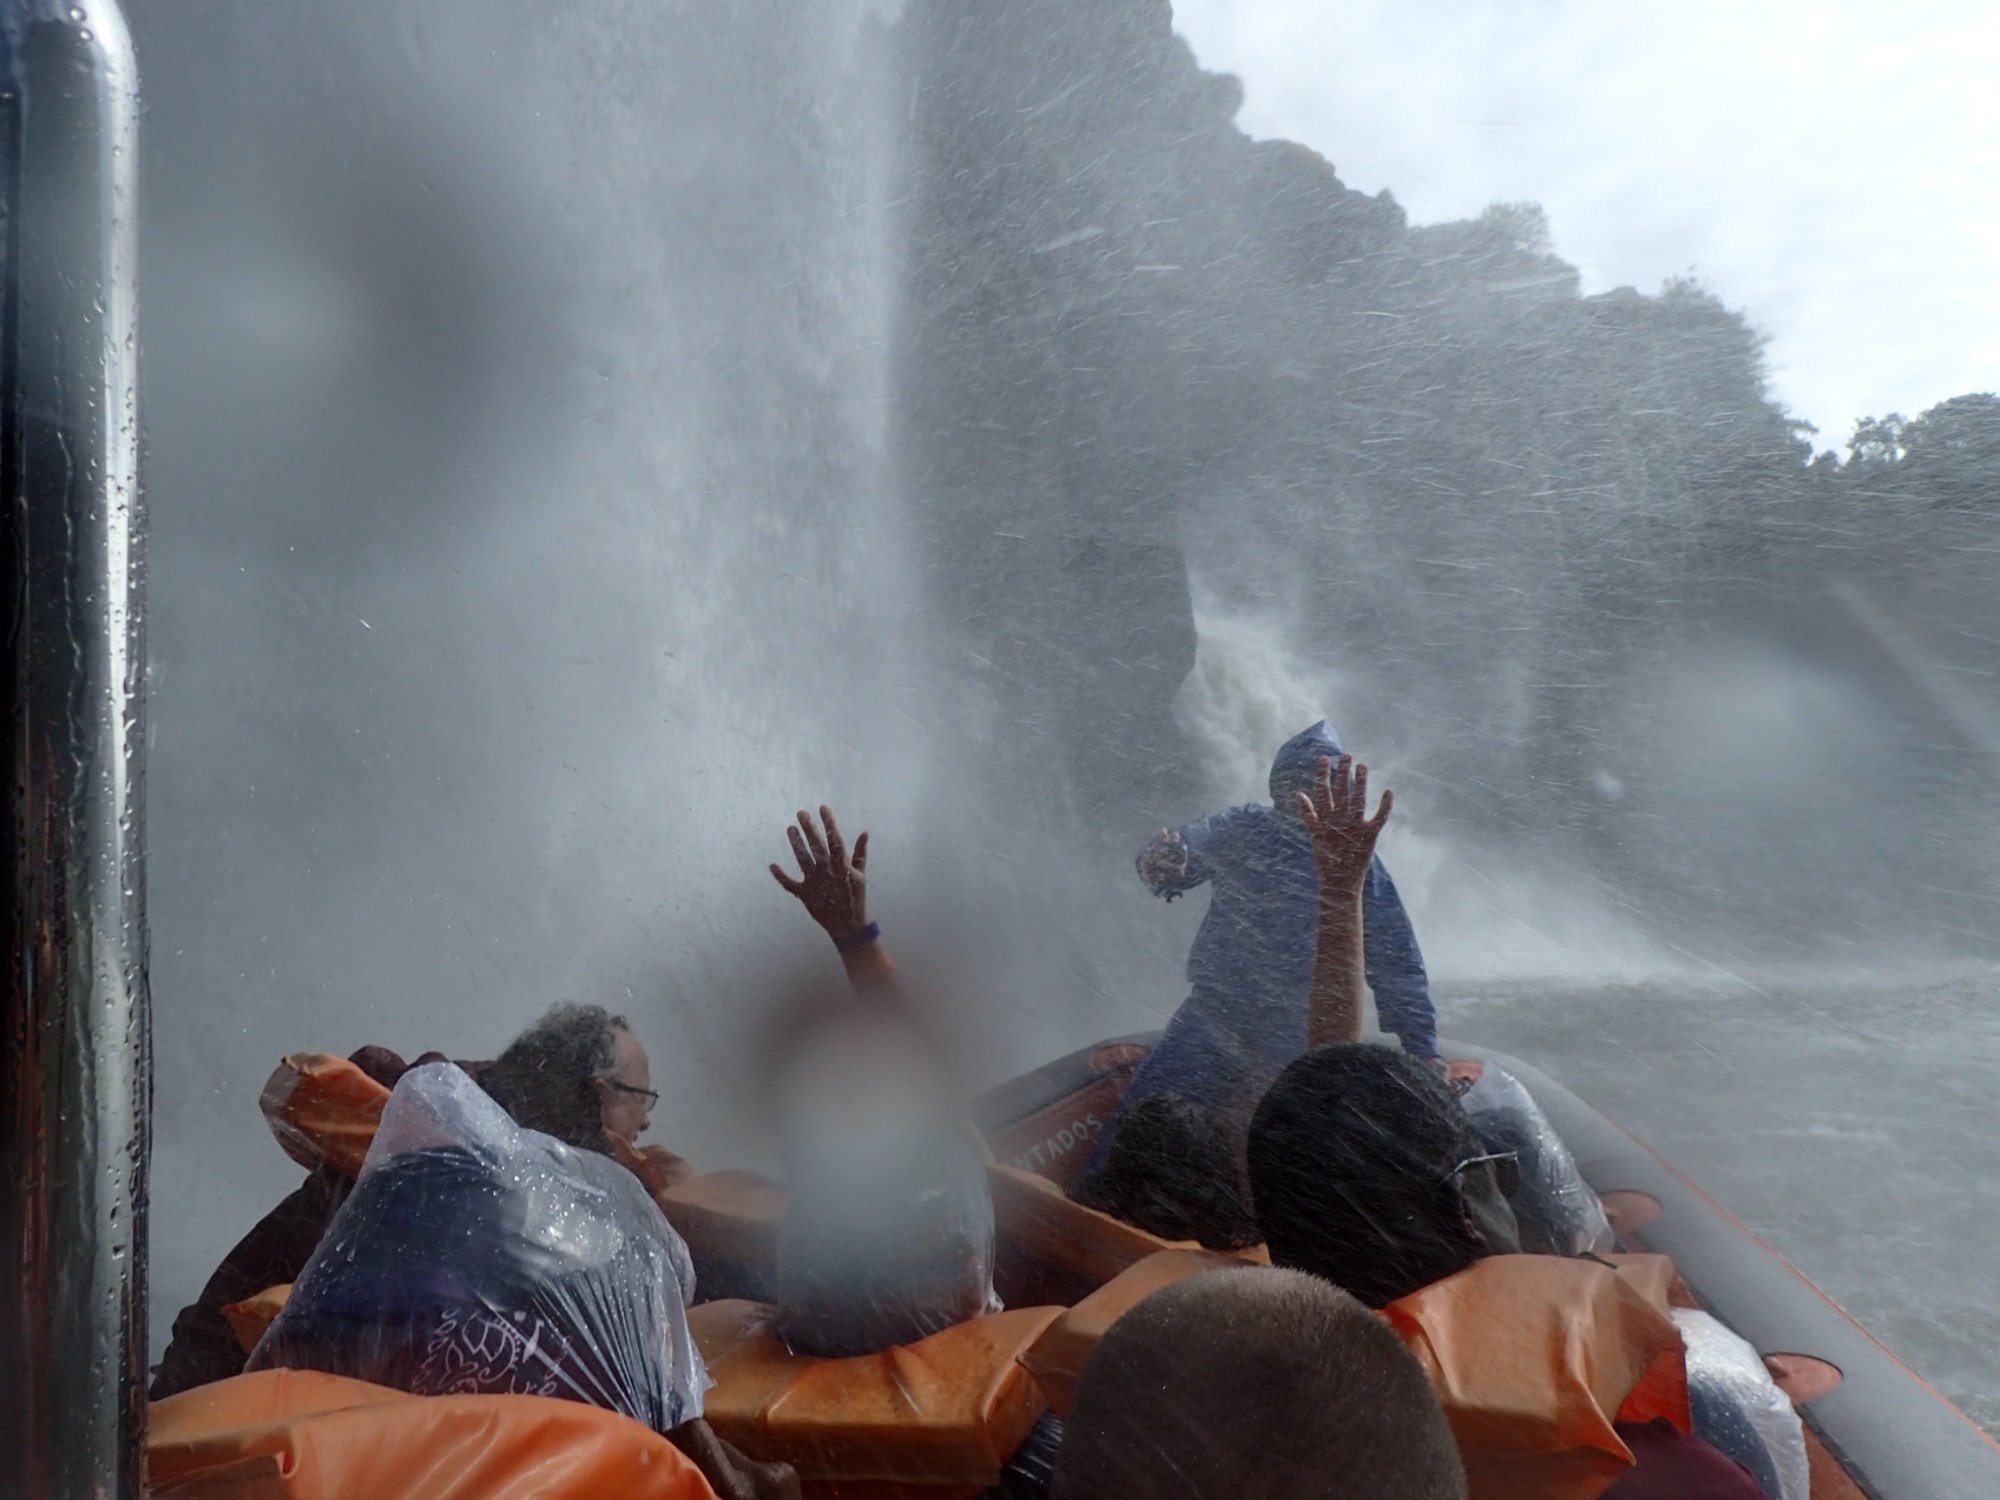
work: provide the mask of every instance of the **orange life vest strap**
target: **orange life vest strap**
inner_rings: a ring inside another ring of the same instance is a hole
[[[981,1487],[997,1483],[1002,1468],[1048,1404],[1018,1358],[1064,1310],[1054,1307],[1019,1310],[971,1320],[912,1344],[857,1358],[822,1359],[791,1353],[773,1331],[775,1310],[764,1304],[727,1299],[692,1308],[688,1322],[715,1385],[704,1397],[704,1415],[719,1436],[756,1460],[791,1462],[805,1481],[838,1484],[844,1497],[850,1482]]]
[[[600,1500],[607,1496],[646,1496],[650,1500],[716,1500],[694,1464],[665,1438],[626,1416],[575,1402],[536,1396],[422,1397],[318,1372],[271,1369],[209,1384],[151,1405],[148,1436],[148,1492],[157,1500]]]
[[[1631,1452],[1612,1428],[1621,1408],[1660,1360],[1684,1361],[1680,1337],[1667,1312],[1666,1292],[1673,1270],[1664,1257],[1626,1257],[1624,1268],[1551,1256],[1511,1255],[1489,1258],[1391,1304],[1382,1313],[1421,1361],[1440,1397],[1465,1462],[1470,1500],[1593,1500],[1633,1463]]]

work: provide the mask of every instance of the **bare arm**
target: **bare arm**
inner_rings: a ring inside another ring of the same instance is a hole
[[[869,836],[864,830],[857,838],[850,854],[832,808],[821,804],[817,825],[810,812],[801,810],[787,833],[801,874],[795,880],[777,863],[769,867],[775,880],[800,903],[835,943],[856,999],[866,1006],[892,1015],[897,1025],[922,1041],[942,1077],[945,1071],[937,1041],[913,1004],[867,911],[866,882]],[[956,1123],[984,1160],[991,1160],[991,1152],[970,1116],[960,1113]]]
[[[818,824],[809,811],[801,810],[787,833],[801,874],[795,879],[775,862],[769,869],[779,884],[797,899],[835,944],[857,999],[882,1003],[907,1012],[910,1006],[893,964],[867,911],[866,881],[869,835],[865,831],[856,839],[851,855],[832,809],[821,804]]]
[[[1318,882],[1318,905],[1315,960],[1310,988],[1305,1041],[1307,1049],[1360,1041],[1365,1001],[1362,900],[1375,845],[1392,809],[1393,793],[1384,789],[1376,816],[1366,817],[1367,768],[1343,754],[1336,770],[1329,759],[1321,758],[1314,792],[1299,795],[1299,811],[1311,841]]]

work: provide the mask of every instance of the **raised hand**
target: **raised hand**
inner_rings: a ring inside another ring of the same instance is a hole
[[[1316,783],[1311,793],[1298,793],[1299,814],[1309,834],[1323,897],[1356,885],[1365,877],[1372,860],[1376,842],[1391,813],[1394,792],[1384,788],[1376,816],[1367,817],[1368,767],[1343,754],[1336,767],[1328,757],[1320,758]]]
[[[798,812],[796,825],[786,829],[801,875],[795,880],[777,863],[769,867],[778,884],[799,900],[809,914],[836,942],[867,927],[866,875],[869,835],[864,831],[855,842],[851,857],[832,809],[822,804],[818,814],[824,826],[824,837],[809,811]]]
[[[1376,816],[1366,816],[1367,768],[1343,754],[1336,770],[1329,758],[1320,758],[1313,792],[1299,795],[1299,814],[1309,834],[1317,873],[1319,894],[1314,966],[1309,995],[1305,1042],[1308,1048],[1360,1041],[1365,996],[1363,890],[1377,839],[1389,816],[1394,796],[1385,788]]]
[[[1179,832],[1163,828],[1140,857],[1140,872],[1143,880],[1156,890],[1181,878],[1188,871],[1189,851]]]

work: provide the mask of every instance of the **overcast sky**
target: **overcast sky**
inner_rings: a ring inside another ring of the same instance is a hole
[[[1581,268],[1587,292],[1628,284],[1652,292],[1666,277],[1693,272],[1766,333],[1775,396],[1821,430],[1818,446],[1837,446],[1859,415],[1917,411],[1957,393],[2000,389],[2000,0],[1907,0],[1897,5],[1810,0],[1174,0],[1176,24],[1206,68],[1238,74],[1247,94],[1239,122],[1253,136],[1300,140],[1329,157],[1346,183],[1371,193],[1388,187],[1417,224],[1470,216],[1494,200],[1538,200],[1548,212],[1558,252]]]

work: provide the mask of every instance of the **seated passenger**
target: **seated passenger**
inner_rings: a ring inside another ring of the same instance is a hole
[[[195,1300],[176,1315],[168,1347],[152,1373],[148,1399],[157,1400],[242,1373],[246,1354],[222,1310],[275,1286],[294,1282],[353,1185],[350,1178],[323,1164],[310,1172],[303,1184],[264,1216],[224,1257]],[[382,1087],[391,1088],[408,1067],[399,1056],[381,1047],[363,1047],[350,1059]]]
[[[831,938],[844,963],[856,1005],[819,1008],[792,1033],[780,1064],[778,1115],[789,1199],[778,1241],[778,1332],[795,1351],[832,1358],[871,1353],[925,1337],[999,1306],[992,1293],[993,1213],[981,1148],[951,1101],[944,1073],[866,908],[867,833],[859,835],[850,857],[835,815],[822,805],[823,834],[810,812],[801,811],[788,834],[800,872],[796,880],[774,863],[771,873]]]
[[[770,872],[835,943],[857,1004],[821,1012],[794,1033],[782,1070],[778,1112],[789,1199],[778,1242],[778,1334],[793,1351],[832,1358],[871,1354],[912,1342],[1002,1307],[993,1290],[994,1216],[982,1140],[951,1098],[945,1071],[866,910],[867,833],[856,838],[851,857],[832,809],[821,806],[818,824],[806,810],[787,831],[800,874],[795,878],[774,863]],[[1043,1495],[1062,1425],[1046,1414],[1017,1448],[994,1494],[1010,1499]]]
[[[688,1174],[686,1164],[661,1148],[627,1149],[631,1139],[646,1130],[653,1101],[646,1053],[623,1019],[595,1006],[558,1005],[515,1040],[496,1062],[463,1065],[520,1123],[582,1148],[615,1155],[655,1192]],[[154,1373],[148,1396],[156,1400],[243,1372],[246,1355],[222,1310],[272,1287],[294,1283],[353,1185],[351,1177],[323,1164],[230,1250],[195,1300],[177,1316],[169,1345]],[[384,1089],[392,1089],[411,1066],[387,1049],[370,1045],[350,1059]],[[441,1054],[428,1053],[419,1062],[442,1060]]]
[[[1502,1176],[1507,1163],[1488,1154],[1443,1080],[1424,1064],[1388,1048],[1346,1043],[1310,1051],[1285,1069],[1256,1108],[1248,1143],[1253,1202],[1274,1263],[1319,1274],[1375,1309],[1463,1269],[1481,1256],[1521,1251]]]
[[[421,1394],[526,1394],[560,1396],[622,1412],[665,1432],[698,1415],[703,1372],[684,1323],[693,1272],[684,1246],[632,1175],[602,1155],[517,1126],[461,1069],[439,1062],[410,1070],[391,1096],[361,1175],[247,1366],[314,1369]]]
[[[1420,1366],[1393,1333],[1349,1296],[1317,1278],[1280,1270],[1249,1268],[1211,1272],[1154,1293],[1113,1325],[1085,1364],[1055,1467],[1053,1500],[1463,1500],[1467,1490],[1451,1429]]]
[[[306,1368],[423,1395],[534,1395],[568,1399],[622,1413],[672,1437],[725,1498],[797,1496],[796,1478],[784,1467],[751,1464],[699,1423],[706,1374],[685,1320],[694,1277],[687,1250],[634,1174],[600,1151],[520,1126],[466,1072],[447,1062],[410,1069],[391,1094],[360,1176],[248,1363],[248,1369]],[[606,1013],[587,1007],[561,1007],[502,1056],[529,1062],[494,1067],[524,1113],[552,1110],[572,1133],[607,1144],[610,1130],[642,1130],[650,1103],[642,1053],[605,1039]],[[605,1053],[624,1074],[621,1088],[583,1089],[576,1079],[602,1080]],[[593,1123],[575,1105],[591,1094],[603,1107]],[[621,1110],[610,1102],[629,1093],[645,1101]]]
[[[1116,1130],[1107,1130],[1091,1161],[1067,1189],[1072,1199],[1116,1213],[1141,1212],[1162,1220],[1176,1216],[1207,1231],[1191,1235],[1213,1248],[1235,1248],[1224,1242],[1240,1233],[1229,1221],[1226,1201],[1249,1202],[1251,1195],[1243,1159],[1254,1096],[1236,1097],[1218,1108],[1171,1088],[1157,1075],[1151,1092],[1134,1098],[1152,1063],[1150,1056],[1121,1103]],[[1302,840],[1310,897],[1308,934],[1313,945],[1302,1009],[1291,1018],[1296,1030],[1289,1052],[1360,1040],[1365,997],[1364,940],[1368,893],[1380,868],[1372,851],[1393,806],[1393,793],[1385,791],[1375,818],[1366,814],[1367,769],[1343,754],[1336,768],[1328,757],[1319,758],[1315,779],[1296,793],[1290,817]],[[1140,1124],[1140,1141],[1128,1143],[1122,1139],[1125,1120]],[[1212,1163],[1210,1186],[1199,1186],[1203,1171],[1193,1162]],[[1237,1074],[1239,1083],[1267,1076],[1254,1068]],[[1181,1069],[1169,1051],[1169,1073]],[[1172,1025],[1161,1049],[1173,1041]]]
[[[1128,1107],[1156,1092],[1174,1093],[1219,1112],[1240,1138],[1250,1109],[1281,1068],[1300,1053],[1315,949],[1315,866],[1307,829],[1298,812],[1299,797],[1311,789],[1319,765],[1343,754],[1331,726],[1320,720],[1280,748],[1270,774],[1271,805],[1247,804],[1162,833],[1138,856],[1138,871],[1148,887],[1168,900],[1207,881],[1214,883],[1212,901],[1189,954],[1186,973],[1192,988],[1124,1097]],[[1371,857],[1362,887],[1366,981],[1373,988],[1382,1025],[1413,1055],[1428,1060],[1437,1054],[1435,1017],[1421,952],[1388,870]],[[1094,1158],[1101,1164],[1120,1122],[1114,1119]]]
[[[1460,1104],[1488,1152],[1512,1158],[1518,1183],[1507,1192],[1520,1229],[1523,1248],[1538,1253],[1572,1256],[1609,1252],[1617,1245],[1600,1199],[1584,1180],[1566,1144],[1528,1090],[1510,1074],[1492,1063],[1476,1064],[1478,1076],[1460,1096]]]
[[[1240,1163],[1213,1111],[1171,1093],[1155,1093],[1125,1112],[1101,1167],[1081,1172],[1065,1186],[1068,1197],[1169,1241],[1194,1240],[1210,1250],[1241,1250],[1261,1242]]]
[[[625,1018],[594,1005],[562,1004],[552,1008],[474,1076],[517,1123],[577,1147],[613,1156],[637,1173],[652,1193],[689,1176],[686,1161],[657,1146],[636,1147],[636,1139],[647,1130],[659,1094],[650,1087],[650,1059]]]
[[[1274,1265],[1314,1273],[1377,1309],[1460,1272],[1484,1257],[1519,1253],[1519,1234],[1507,1200],[1509,1159],[1486,1151],[1439,1072],[1401,1051],[1359,1044],[1361,894],[1375,843],[1393,800],[1386,791],[1377,817],[1365,817],[1365,769],[1343,760],[1336,776],[1326,777],[1301,807],[1319,877],[1319,916],[1305,1052],[1283,1070],[1255,1109],[1248,1133],[1247,1162],[1253,1204]],[[1647,1471],[1630,1470],[1606,1494],[1641,1493],[1665,1474],[1690,1477],[1711,1472],[1719,1455],[1696,1439],[1647,1432],[1631,1449]],[[1723,1460],[1738,1488],[1702,1492],[1751,1499],[1760,1493],[1750,1474]]]
[[[1232,1248],[1228,1218],[1216,1219],[1217,1199],[1250,1198],[1249,1181],[1221,1164],[1246,1152],[1251,1099],[1212,1108],[1203,1102],[1198,1079],[1187,1094],[1167,1086],[1203,1013],[1182,1007],[1154,1055],[1167,1057],[1159,1070],[1150,1056],[1122,1101],[1115,1126],[1068,1189],[1071,1197],[1138,1223],[1180,1221],[1210,1248]],[[1302,1009],[1292,1012],[1291,1057],[1310,1047],[1359,1042],[1366,984],[1380,984],[1381,863],[1372,852],[1394,798],[1386,791],[1377,817],[1365,817],[1367,768],[1342,755],[1337,770],[1322,756],[1312,781],[1298,782],[1287,822],[1301,842],[1313,952]],[[1479,1106],[1476,1123],[1458,1110],[1459,1161],[1487,1155],[1505,1163],[1505,1200],[1520,1199],[1525,1219],[1517,1225],[1506,1202],[1500,1204],[1508,1247],[1579,1253],[1610,1248],[1611,1237],[1600,1207],[1546,1120],[1516,1080],[1489,1066],[1467,1102]],[[1446,1098],[1431,1018],[1426,1021],[1434,1084],[1425,1095]],[[1289,745],[1273,774],[1274,793],[1296,747],[1312,744],[1322,725]],[[1125,1144],[1125,1129],[1144,1119],[1141,1143]],[[1223,907],[1221,889],[1202,933]],[[1405,1058],[1425,1055],[1405,1037]],[[1524,1159],[1532,1169],[1527,1181],[1517,1168]],[[1252,1068],[1241,1077],[1274,1077]]]

